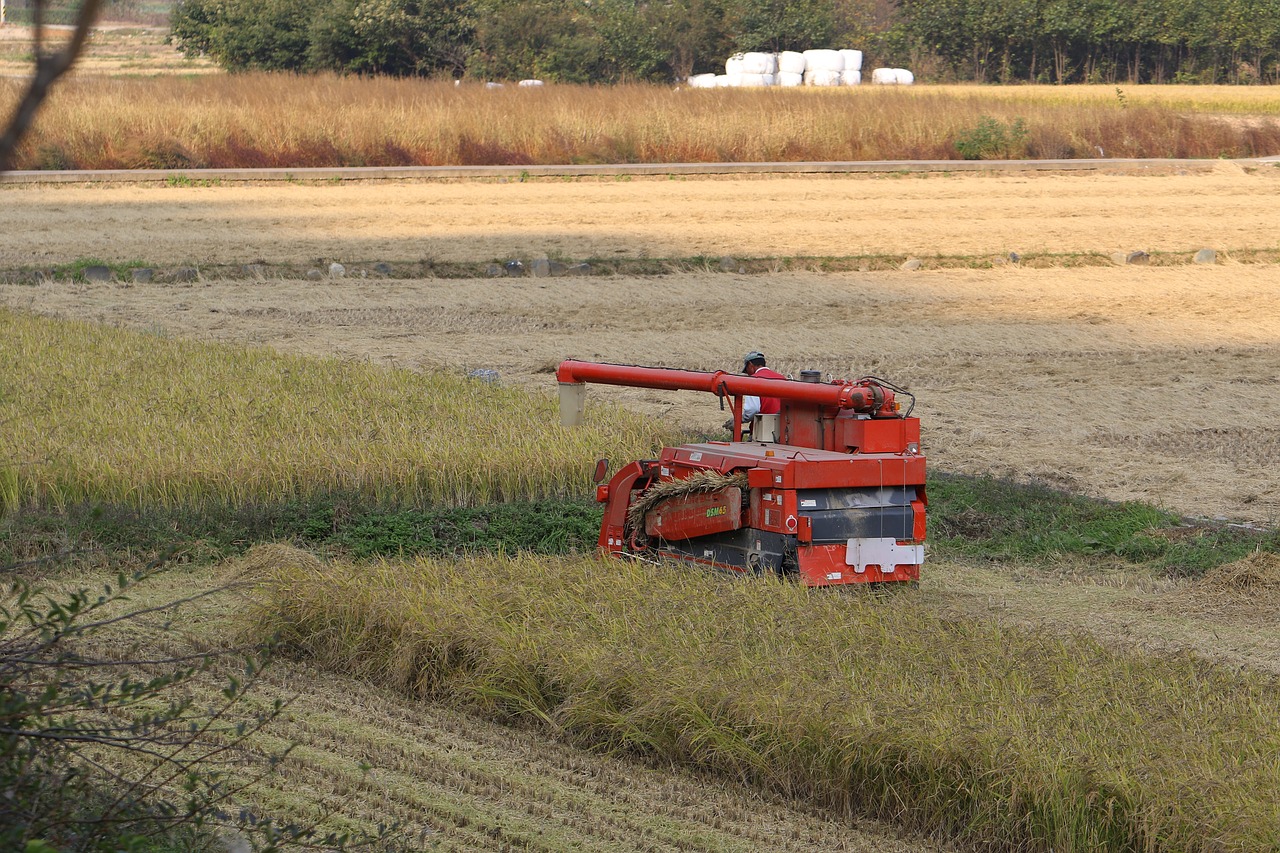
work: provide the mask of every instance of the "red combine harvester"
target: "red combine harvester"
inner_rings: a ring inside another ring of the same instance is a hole
[[[920,454],[919,420],[900,410],[899,398],[911,395],[878,379],[822,381],[818,371],[803,371],[801,380],[755,378],[721,371],[701,372],[566,360],[557,371],[562,422],[571,427],[580,421],[585,405],[585,383],[672,390],[700,390],[733,401],[733,439],[663,448],[658,459],[630,462],[597,490],[597,500],[606,505],[598,547],[611,555],[671,559],[746,573],[775,573],[813,586],[918,581],[925,540],[925,458]],[[747,441],[742,428],[743,397],[748,395],[781,399],[779,415],[756,415]],[[597,468],[597,483],[604,479],[604,464]]]

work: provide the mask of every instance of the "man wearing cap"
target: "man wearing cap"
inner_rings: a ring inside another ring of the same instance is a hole
[[[749,428],[752,420],[756,414],[778,414],[780,410],[780,398],[772,397],[760,397],[747,395],[743,399],[743,409],[742,416],[744,424]],[[745,355],[743,361],[743,372],[749,376],[765,379],[785,379],[782,375],[766,366],[765,356],[760,351],[752,351]],[[731,420],[727,427],[732,426]]]

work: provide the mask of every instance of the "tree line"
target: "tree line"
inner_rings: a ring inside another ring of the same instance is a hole
[[[287,70],[511,80],[531,77],[561,82],[679,81],[696,72],[723,71],[724,58],[738,51],[775,51],[837,46],[864,49],[869,65],[910,66],[925,80],[996,82],[1280,82],[1280,0],[669,0],[212,0],[179,0],[172,14],[173,38],[181,51],[208,55],[228,70]]]

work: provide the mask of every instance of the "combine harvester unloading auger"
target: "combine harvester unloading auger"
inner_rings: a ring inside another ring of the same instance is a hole
[[[663,448],[657,459],[633,461],[618,470],[607,484],[597,485],[597,500],[606,505],[598,546],[608,554],[621,557],[666,558],[745,573],[772,573],[814,586],[917,581],[925,552],[925,459],[920,450],[919,420],[901,409],[900,398],[912,395],[875,378],[823,382],[818,371],[802,371],[800,380],[756,378],[723,372],[702,372],[565,360],[558,368],[561,418],[566,427],[578,425],[585,407],[585,383],[671,390],[701,390],[733,402],[733,439]],[[747,441],[742,428],[743,397],[748,395],[781,399],[779,415],[756,415]],[[603,462],[597,465],[597,484],[606,476]]]

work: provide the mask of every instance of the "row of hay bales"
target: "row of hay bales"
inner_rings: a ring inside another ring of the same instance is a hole
[[[709,73],[691,76],[688,80],[690,86],[696,88],[780,86],[856,86],[862,83],[862,51],[852,49],[814,49],[801,52],[785,51],[778,53],[751,52],[736,54],[726,60],[726,74]],[[883,85],[909,85],[915,82],[913,74],[906,69],[878,68],[872,72],[871,82]]]

